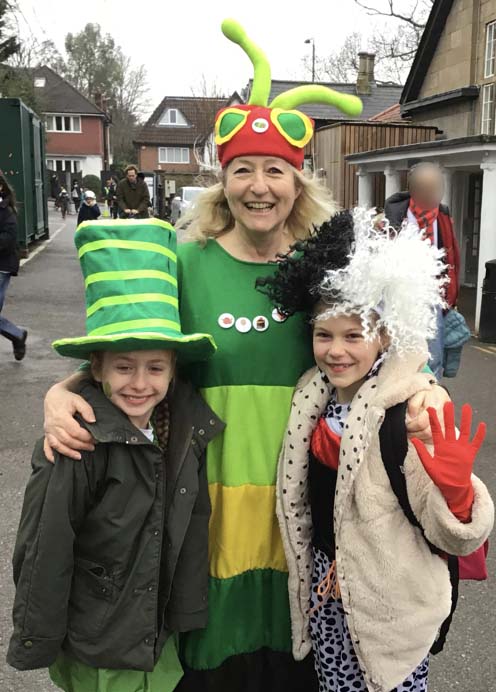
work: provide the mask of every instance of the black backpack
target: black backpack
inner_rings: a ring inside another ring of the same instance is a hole
[[[441,551],[426,538],[424,531],[414,514],[408,498],[406,482],[403,465],[406,457],[408,445],[405,421],[406,417],[407,401],[386,410],[385,417],[379,433],[381,453],[385,469],[389,478],[392,489],[396,496],[401,507],[410,523],[420,530],[432,553],[446,557],[452,586],[452,602],[450,614],[442,624],[437,638],[431,648],[433,656],[443,650],[446,639],[457,604],[459,579],[458,559],[456,556],[448,555]]]

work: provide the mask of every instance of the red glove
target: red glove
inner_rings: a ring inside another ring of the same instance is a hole
[[[469,404],[463,404],[461,416],[460,435],[456,439],[454,404],[450,401],[444,405],[445,436],[442,431],[435,409],[428,408],[434,448],[434,456],[430,455],[422,441],[415,438],[412,442],[427,473],[441,492],[453,514],[462,522],[470,521],[474,495],[471,479],[473,463],[485,437],[486,431],[486,423],[480,423],[471,443],[470,437],[472,418],[472,410]]]

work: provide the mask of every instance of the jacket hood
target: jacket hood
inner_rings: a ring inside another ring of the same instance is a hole
[[[131,422],[125,413],[116,406],[107,398],[98,384],[91,380],[83,383],[79,393],[90,405],[93,409],[96,419],[96,423],[88,423],[81,416],[77,416],[78,422],[93,435],[96,441],[100,443],[119,442],[129,442],[132,437],[135,444],[137,436],[140,442],[149,444],[151,442]]]
[[[409,203],[410,198],[410,194],[407,190],[402,192],[397,192],[392,195],[386,200],[386,204],[392,205],[404,203],[407,199]]]

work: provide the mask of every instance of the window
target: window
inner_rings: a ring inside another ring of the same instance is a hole
[[[44,77],[35,77],[34,82],[34,87],[37,88],[44,88],[46,84],[46,78]]]
[[[53,159],[51,158],[46,160],[46,165],[49,170],[64,171],[72,173],[76,173],[81,171],[81,160],[65,159]]]
[[[188,148],[172,147],[159,147],[159,163],[171,163],[186,164],[190,163],[190,152]]]
[[[80,116],[50,115],[46,116],[46,128],[48,132],[81,132],[81,120]]]
[[[189,124],[179,109],[170,108],[165,111],[159,121],[159,125],[171,126],[176,127],[187,127]]]
[[[493,22],[487,25],[486,34],[485,66],[484,75],[485,78],[493,76],[495,73],[496,51],[496,22]]]
[[[491,135],[495,133],[494,120],[494,94],[495,84],[484,85],[483,88],[482,115],[481,132],[482,134]]]

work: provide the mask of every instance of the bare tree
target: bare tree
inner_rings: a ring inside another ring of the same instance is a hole
[[[208,82],[205,74],[202,74],[197,86],[191,88],[192,96],[198,99],[194,106],[195,110],[195,118],[199,125],[199,132],[194,145],[194,156],[201,169],[208,171],[213,167],[216,161],[216,148],[213,134],[215,117],[219,108],[219,102],[228,98],[216,82]]]
[[[379,34],[380,44],[391,59],[409,66],[413,60],[430,12],[435,0],[409,0],[409,2],[394,0],[354,0],[355,4],[365,10],[369,16],[388,19],[391,26],[393,22],[399,30],[391,32],[391,36]]]
[[[361,7],[367,14],[380,20],[368,40],[367,50],[374,53],[376,57],[376,80],[381,83],[403,83],[419,44],[431,8],[434,0],[354,0],[357,6]],[[316,58],[316,79],[320,81],[343,82],[351,82],[355,80],[358,69],[358,54],[363,47],[360,34],[353,33],[347,36],[342,47],[331,55]],[[306,70],[311,74],[311,60],[306,56],[304,63]]]
[[[147,109],[149,104],[147,79],[145,66],[141,65],[135,68],[132,67],[131,59],[123,54],[119,48],[117,55],[117,60],[119,68],[119,76],[114,85],[112,96],[109,100],[112,116],[111,141],[115,160],[123,164],[133,160],[135,154],[132,142],[132,133],[139,125],[142,113]]]

